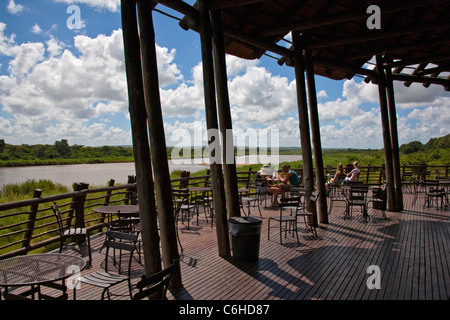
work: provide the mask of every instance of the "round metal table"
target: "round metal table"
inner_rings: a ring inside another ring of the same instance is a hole
[[[57,254],[47,253],[45,254],[36,254],[13,257],[5,260],[0,261],[0,286],[5,287],[5,294],[8,294],[8,287],[12,287],[31,286],[31,290],[21,294],[21,297],[32,295],[34,300],[34,293],[38,291],[40,299],[43,295],[40,292],[40,286],[51,284],[52,287],[58,287],[63,293],[63,297],[67,297],[65,280],[76,273],[84,269],[86,265],[86,261],[80,257],[66,254]],[[62,281],[62,286],[54,283],[58,281]]]

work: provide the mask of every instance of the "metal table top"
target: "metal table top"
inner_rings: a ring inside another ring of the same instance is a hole
[[[74,271],[80,271],[84,269],[86,265],[85,260],[80,257],[64,254],[55,254],[47,253],[45,254],[36,254],[13,257],[5,260],[0,261],[0,286],[5,286],[9,287],[16,286],[22,286],[42,284],[64,279],[70,277]]]

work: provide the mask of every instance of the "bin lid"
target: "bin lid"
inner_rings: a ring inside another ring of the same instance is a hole
[[[250,217],[231,217],[230,219],[229,217],[229,222],[235,224],[242,224],[246,225],[255,224],[261,224],[262,222],[262,220],[258,218]]]

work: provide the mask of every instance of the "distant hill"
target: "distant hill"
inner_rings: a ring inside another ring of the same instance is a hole
[[[446,149],[450,148],[450,134],[447,135],[442,137],[436,138],[432,138],[425,144],[423,144],[419,141],[413,141],[406,144],[401,145],[399,149],[400,153],[404,154],[405,155],[411,154],[417,152],[430,150],[437,149]]]

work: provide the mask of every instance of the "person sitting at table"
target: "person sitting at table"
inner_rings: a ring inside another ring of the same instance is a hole
[[[345,175],[342,163],[338,163],[335,175],[334,175],[330,181],[325,184],[325,185],[327,196],[330,190],[330,186],[333,186],[338,184],[339,178],[340,177],[344,175]]]
[[[348,174],[344,180],[343,184],[347,184],[350,182],[354,182],[358,181],[359,176],[360,172],[359,165],[357,161],[356,160],[353,164],[354,167],[352,171]]]
[[[267,164],[266,164],[256,173],[255,178],[256,185],[260,187],[258,190],[259,193],[265,193],[267,190],[267,178],[269,178],[272,176],[273,168]]]
[[[273,199],[272,206],[279,206],[278,197],[279,193],[284,198],[286,191],[290,191],[292,187],[300,187],[300,180],[298,175],[295,171],[291,170],[285,163],[282,167],[282,173],[279,174],[279,180],[282,184],[269,186],[267,190],[268,192],[273,193]]]

